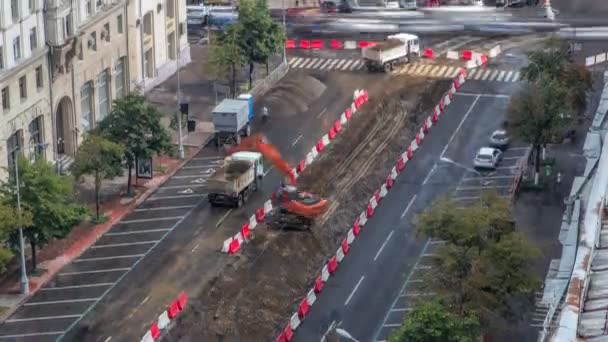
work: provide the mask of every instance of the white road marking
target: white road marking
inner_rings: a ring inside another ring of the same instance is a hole
[[[337,63],[341,60],[338,59],[336,59],[332,61],[328,68],[328,70],[333,70],[336,64]]]
[[[306,63],[303,63],[301,66],[301,68],[309,68],[312,64],[316,63],[319,59],[320,58],[314,58],[312,59]]]
[[[170,178],[175,179],[181,179],[198,178],[206,178],[204,177],[211,174],[206,174],[200,175],[202,174],[197,174],[195,175],[183,175],[173,176]]]
[[[470,180],[484,180],[493,179],[497,179],[514,178],[511,176],[490,176],[486,177],[468,177],[461,179],[465,181]]]
[[[324,70],[327,66],[328,67],[332,60],[333,59],[327,59],[319,68],[320,70]]]
[[[223,157],[219,156],[210,156],[206,157],[195,157],[190,160],[216,160],[223,159]]]
[[[205,164],[203,165],[187,165],[182,167],[181,169],[214,169],[219,165],[209,165]]]
[[[448,148],[450,144],[458,133],[463,124],[466,119],[470,114],[478,101],[480,97],[481,96],[477,96],[471,105],[469,109],[453,133],[448,142],[445,146],[441,154],[440,153],[440,158],[444,158],[443,157]]]
[[[458,92],[459,93],[455,93],[455,95],[460,96],[466,96],[475,97],[479,96],[483,97],[500,98],[508,99],[512,97],[510,95],[498,94],[490,94],[476,93]]]
[[[383,327],[400,327],[401,325],[402,324],[395,323],[391,323],[389,324],[384,324]]]
[[[150,298],[150,296],[148,296],[139,304],[140,306],[146,303]]]
[[[428,173],[424,180],[422,184],[423,186],[426,185],[426,184],[430,178],[432,174],[436,168],[437,167],[437,163],[436,162]]]
[[[186,188],[187,189],[201,187],[206,187],[206,185],[204,184],[193,184],[189,183],[189,184],[180,185],[172,186],[163,186],[159,188],[159,190],[172,189],[182,189]]]
[[[410,201],[404,210],[401,215],[401,218],[402,220],[407,213],[414,202],[417,196],[417,194],[415,194]]]
[[[491,70],[486,70],[486,73],[485,71],[483,78],[482,76],[482,80],[486,80],[490,74],[491,72]]]
[[[264,173],[264,178],[274,167],[274,166],[270,166]]]
[[[460,73],[460,69],[458,68],[454,68],[454,69],[449,75],[449,77],[453,77],[452,78],[456,76],[456,75]]]
[[[82,316],[82,315],[77,314],[75,315],[68,315],[48,316],[27,318],[25,318],[9,319],[4,322],[7,323],[14,323],[31,321],[44,320],[63,319],[74,318],[78,318]]]
[[[497,78],[497,81],[503,81],[504,76],[505,78],[506,71],[502,70],[504,71],[500,71],[500,73]]]
[[[350,70],[355,70],[359,68],[362,64],[363,63],[359,60],[357,60],[351,65]]]
[[[191,251],[191,253],[193,253],[199,248],[200,244],[197,244]]]
[[[300,59],[295,63],[291,66],[294,68],[298,68],[299,65],[303,62],[304,62],[304,60],[306,59],[302,58]]]
[[[201,194],[183,194],[185,195],[173,196],[153,196],[149,197],[146,201],[151,201],[167,199],[178,199],[187,198],[200,197],[203,195]]]
[[[323,335],[320,341],[321,342],[325,342],[326,340],[326,336],[332,331],[336,324],[335,319],[330,325],[326,331]]]
[[[362,61],[359,61],[359,65],[355,68],[355,70],[359,70],[363,68],[365,65]]]
[[[394,232],[394,230],[392,230],[389,234],[386,239],[381,246],[377,252],[373,260],[376,261],[379,256],[392,236]]]
[[[64,290],[72,289],[85,288],[95,287],[110,286],[114,284],[115,283],[94,283],[94,284],[74,285],[70,286],[54,287],[44,287],[39,290],[41,291]]]
[[[109,342],[112,338],[112,336],[110,336],[103,342]]]
[[[227,211],[218,221],[215,226],[216,227],[220,226],[222,223],[228,216],[232,211],[232,209],[231,209]]]
[[[478,79],[476,78],[480,70],[481,69],[475,69],[473,70],[468,74],[468,78],[471,79]]]
[[[103,257],[85,258],[77,259],[73,261],[74,263],[83,262],[98,261],[107,260],[120,259],[137,258],[142,257],[145,255],[143,254],[137,254],[133,255],[125,255],[119,256]]]
[[[326,113],[327,109],[328,108],[324,108],[317,116],[317,119],[320,118]]]
[[[366,276],[361,276],[361,277],[346,300],[344,304],[346,307],[350,301],[360,285],[365,277]]]
[[[341,59],[339,63],[336,65],[335,69],[337,70],[341,69],[342,65],[348,60],[345,59]]]
[[[31,333],[25,334],[5,335],[0,335],[0,339],[12,339],[24,337],[48,336],[56,335],[60,335],[64,333],[64,331],[51,331],[51,332]]]
[[[315,63],[310,65],[309,68],[311,69],[315,69],[319,67],[325,60],[326,59],[320,59]]]
[[[504,157],[501,159],[506,160],[515,160],[523,158],[525,156],[515,156],[513,157]]]
[[[513,77],[511,81],[512,82],[517,82],[519,80],[520,76],[520,72],[518,70]]]
[[[389,311],[394,312],[409,312],[413,310],[412,308],[395,308],[397,309],[392,309]]]
[[[299,141],[303,136],[301,133],[292,143],[291,146],[294,147]]]
[[[478,196],[456,196],[451,198],[455,201],[460,201],[477,200],[481,198]]]
[[[510,170],[518,168],[518,166],[500,166],[495,168],[497,169],[495,170]]]
[[[442,66],[439,70],[437,74],[439,76],[443,76],[445,72],[448,68],[447,66]]]
[[[291,59],[290,59],[288,63],[290,66],[294,66],[293,65],[295,62],[300,60],[300,57],[296,57]]]
[[[342,66],[341,70],[346,70],[350,65],[353,61],[354,60],[347,60],[347,62]]]
[[[100,298],[84,298],[82,299],[78,299],[62,300],[50,301],[32,302],[28,302],[22,305],[25,306],[48,305],[59,304],[69,303],[82,302],[96,301]]]
[[[505,77],[504,81],[507,82],[509,82],[511,75],[512,77],[513,71],[509,71]]]
[[[498,75],[498,70],[494,70],[491,75],[489,79],[491,81],[495,80],[497,75]]]
[[[161,210],[170,210],[181,209],[192,208],[196,206],[197,205],[183,205],[179,206],[169,206],[165,207],[145,208],[139,208],[134,210],[134,212],[150,211]]]
[[[143,219],[139,219],[120,221],[119,223],[123,224],[140,223],[151,222],[161,220],[178,220],[184,217],[182,216],[172,216],[168,217],[153,218]]]
[[[512,187],[510,186],[503,186],[497,185],[495,186],[483,186],[475,187],[477,186],[465,187],[458,187],[457,186],[456,191],[463,191],[476,190],[491,189],[510,188]]]
[[[120,243],[110,244],[94,245],[90,247],[92,249],[105,248],[120,247],[136,245],[153,244],[159,241],[157,240],[151,240],[149,241],[140,241],[136,242]]]
[[[109,236],[116,236],[125,235],[138,234],[142,234],[158,232],[165,232],[171,230],[170,228],[164,228],[160,229],[139,230],[124,232],[109,232],[104,235]]]
[[[115,268],[113,269],[107,269],[88,271],[70,272],[60,273],[57,275],[61,276],[76,275],[83,274],[87,274],[104,273],[128,271],[132,268]]]

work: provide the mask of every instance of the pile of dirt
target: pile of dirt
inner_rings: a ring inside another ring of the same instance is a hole
[[[287,319],[297,307],[297,303],[311,286],[323,263],[335,250],[356,217],[362,211],[374,190],[383,182],[398,157],[413,138],[423,121],[450,86],[450,81],[436,81],[398,77],[380,91],[370,94],[371,101],[360,110],[341,135],[332,142],[321,155],[299,178],[299,187],[330,199],[331,203],[329,212],[312,228],[312,232],[276,231],[260,227],[255,230],[255,235],[237,256],[228,256],[232,261],[212,283],[202,289],[198,296],[190,296],[190,309],[179,320],[171,334],[181,341],[262,341],[271,339],[285,324]]]
[[[271,113],[277,113],[283,116],[293,116],[298,113],[306,112],[314,101],[320,97],[328,87],[321,80],[309,75],[302,76],[291,79],[283,80],[271,89],[264,98],[262,105],[267,107]],[[297,97],[292,95],[297,93]]]

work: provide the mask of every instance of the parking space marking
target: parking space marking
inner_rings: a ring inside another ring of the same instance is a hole
[[[480,177],[466,177],[461,179],[465,181],[470,180],[484,180],[495,179],[499,179],[512,178],[512,176],[484,176]]]
[[[145,208],[138,208],[133,211],[135,212],[149,211],[160,210],[166,210],[183,209],[192,208],[196,206],[197,205],[183,205],[179,206],[169,206],[165,207]]]
[[[460,196],[456,196],[452,197],[454,201],[472,200],[476,200],[481,198],[478,196],[464,196],[458,197]]]
[[[178,199],[187,198],[198,197],[203,196],[200,194],[184,194],[186,195],[172,196],[153,196],[149,197],[146,201],[153,201],[167,199]]]
[[[69,286],[55,287],[45,288],[41,288],[40,291],[62,290],[72,289],[85,288],[95,287],[110,286],[114,284],[112,283],[96,283],[92,284],[77,285]]]
[[[215,169],[215,168],[220,165],[211,165],[206,164],[202,165],[187,165],[181,168],[182,169],[187,169],[185,170],[192,169]]]
[[[78,318],[82,316],[82,315],[77,314],[75,315],[65,315],[51,316],[39,317],[27,318],[9,319],[4,322],[6,323],[15,323],[32,321],[43,320],[65,319],[72,318]]]
[[[75,263],[82,262],[101,261],[106,260],[121,259],[136,258],[144,256],[144,254],[136,254],[134,255],[125,255],[119,256],[103,257],[87,258],[77,259],[73,261]]]
[[[158,189],[162,189],[160,190],[169,189],[180,189],[187,188],[185,189],[201,187],[206,187],[206,185],[204,184],[185,184],[183,185],[167,186],[163,186]]]
[[[494,186],[481,186],[475,187],[477,186],[465,187],[458,187],[457,186],[456,191],[478,190],[489,189],[509,188],[511,188],[511,186],[503,186],[498,185]]]
[[[516,166],[500,166],[495,168],[497,169],[495,170],[502,170],[515,169],[518,167]]]
[[[120,223],[122,224],[141,223],[151,222],[161,220],[178,220],[183,218],[183,216],[171,216],[169,217],[154,218],[142,219],[138,219],[121,221]]]
[[[231,209],[227,211],[218,221],[215,226],[216,227],[220,226],[223,222],[228,216],[232,211],[234,209]]]
[[[151,244],[158,242],[158,240],[152,240],[148,241],[140,241],[134,242],[122,243],[108,244],[94,245],[90,247],[91,249],[106,248],[119,247],[136,245]]]
[[[64,333],[63,331],[51,331],[51,332],[31,333],[24,334],[6,335],[0,335],[0,339],[12,339],[26,337],[48,336],[56,335],[60,335]]]
[[[516,159],[515,160],[523,158],[525,156],[514,156],[512,157],[504,157],[501,159],[506,160],[512,160]]]
[[[130,270],[132,268],[116,268],[112,269],[106,269],[98,270],[86,271],[70,272],[60,273],[57,275],[62,276],[76,275],[83,274],[88,274],[103,273],[118,272],[122,272]]]
[[[104,235],[108,236],[118,236],[122,235],[141,234],[150,233],[168,231],[172,229],[170,228],[164,228],[162,229],[140,230],[124,232],[117,232],[113,233],[109,232]]]
[[[48,305],[58,304],[71,303],[82,302],[95,301],[99,299],[100,298],[86,298],[82,299],[76,299],[62,300],[50,301],[34,302],[30,302],[23,304],[23,306],[27,306]]]
[[[175,175],[170,178],[175,179],[183,179],[196,178],[200,178],[204,179],[206,175],[204,173],[203,175],[199,174],[197,175],[183,175],[181,176]]]
[[[412,311],[412,308],[394,308],[396,309],[392,309],[389,311],[394,312],[407,312]]]
[[[475,97],[477,96],[495,98],[501,98],[508,99],[512,97],[510,95],[498,94],[492,94],[476,93],[458,92],[453,95],[460,96]]]

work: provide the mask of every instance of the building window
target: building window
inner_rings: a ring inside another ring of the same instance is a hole
[[[38,89],[43,87],[43,73],[42,66],[38,66],[35,70],[36,80],[36,85]]]
[[[35,27],[30,30],[30,46],[32,51],[36,50],[37,48],[37,32],[36,27]]]
[[[101,0],[96,0],[96,8],[98,9],[103,5],[103,1]]]
[[[30,137],[29,144],[29,148],[33,155],[29,157],[31,159],[38,158],[43,156],[44,149],[44,145],[42,133],[42,129],[43,125],[42,122],[43,116],[39,116],[31,121],[28,127]]]
[[[152,13],[154,12],[148,12],[144,17],[144,34],[147,35],[151,35],[152,33]]]
[[[71,13],[67,15],[66,16],[64,22],[64,33],[66,38],[71,36],[73,35],[72,24],[72,15]]]
[[[124,88],[125,84],[125,59],[124,57],[119,59],[115,67],[115,93],[116,98],[120,98],[124,96],[125,94]]]
[[[1,92],[2,100],[2,106],[3,110],[9,110],[10,108],[10,92],[8,87],[4,87]]]
[[[85,132],[89,131],[91,127],[92,107],[93,101],[92,96],[92,92],[93,88],[91,82],[86,82],[81,88],[81,107],[82,119],[81,117],[82,125],[82,131]]]
[[[117,32],[120,34],[124,33],[123,32],[123,17],[122,15],[118,15],[117,18]]]
[[[104,25],[104,30],[102,31],[101,38],[103,40],[105,39],[108,43],[110,40],[110,25],[111,24],[107,23],[105,24]]]
[[[144,64],[145,76],[149,78],[151,78],[154,76],[153,71],[154,71],[153,62],[153,54],[152,49],[149,49],[145,52],[144,57]]]
[[[4,57],[3,48],[0,44],[0,70],[3,70],[4,68]]]
[[[19,19],[19,15],[18,0],[11,0],[11,10],[13,21],[17,21]]]
[[[23,144],[23,130],[18,130],[9,137],[6,142],[7,146],[8,166],[10,176],[14,178],[15,162],[17,161],[18,157],[22,152],[21,148]]]
[[[26,76],[23,76],[19,78],[19,87],[20,97],[23,101],[24,100],[27,98],[27,81]]]
[[[13,41],[14,59],[16,61],[18,61],[21,57],[21,50],[20,41],[20,37],[16,37]]]
[[[28,8],[31,13],[34,9],[35,4],[35,0],[28,0]]]
[[[110,103],[109,98],[109,82],[108,78],[109,73],[108,70],[103,70],[99,75],[97,79],[97,94],[99,101],[99,107],[98,114],[96,120],[101,120],[106,117],[109,111],[109,107]]]
[[[95,51],[97,50],[96,37],[96,32],[92,32],[89,36],[87,44],[88,45],[88,49],[91,50]]]
[[[175,16],[175,1],[173,0],[167,0],[166,3],[166,16],[170,18],[174,18]]]
[[[86,10],[86,15],[89,16],[92,14],[92,0],[86,0],[86,5],[85,12]]]
[[[176,58],[176,50],[175,37],[175,33],[173,32],[168,35],[167,40],[168,55],[171,60],[175,60]]]

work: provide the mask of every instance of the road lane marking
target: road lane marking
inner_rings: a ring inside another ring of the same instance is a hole
[[[474,180],[483,180],[494,179],[498,179],[513,178],[513,176],[490,176],[486,177],[467,177],[462,179],[463,181]]]
[[[373,260],[376,261],[379,256],[392,236],[394,232],[394,230],[392,230],[389,234],[386,239],[381,246],[377,252]]]
[[[48,305],[59,304],[69,303],[82,302],[95,301],[99,299],[100,298],[85,298],[81,299],[76,299],[62,300],[50,301],[32,302],[28,302],[22,305],[25,306]]]
[[[325,108],[317,115],[317,119],[321,118],[325,113],[327,110],[327,108]]]
[[[409,312],[413,310],[412,308],[395,308],[397,309],[392,309],[389,311],[394,312]]]
[[[294,147],[299,141],[303,136],[301,133],[292,143],[291,146]]]
[[[345,59],[341,59],[340,62],[341,63],[339,63],[335,66],[335,70],[340,70],[343,64],[347,61],[349,61]]]
[[[288,63],[291,66],[293,66],[295,62],[300,60],[302,58],[298,57],[294,57],[296,58],[291,58]]]
[[[139,304],[140,306],[146,303],[150,298],[150,296],[148,296]]]
[[[451,198],[455,201],[462,201],[477,200],[481,198],[478,196],[464,196],[458,197],[460,196],[456,196]]]
[[[120,243],[110,244],[94,245],[90,247],[91,249],[106,248],[119,247],[136,245],[153,244],[159,241],[157,240],[150,240],[148,241],[140,241],[136,242]]]
[[[510,99],[511,97],[510,95],[498,94],[491,94],[475,93],[461,92],[457,92],[459,93],[455,93],[455,95],[460,96],[464,96],[475,97],[479,96],[484,97],[499,98]]]
[[[477,186],[465,187],[458,187],[457,186],[456,191],[466,191],[475,190],[492,189],[507,188],[511,188],[511,185],[507,186],[497,185],[493,186],[481,186],[475,187]]]
[[[274,167],[274,166],[270,166],[264,173],[264,178]]]
[[[109,342],[112,338],[112,336],[110,336],[103,342]]]
[[[511,82],[515,82],[519,80],[520,76],[520,72],[518,70],[514,75],[511,81]]]
[[[348,69],[348,68],[352,62],[355,62],[352,60],[347,60],[347,61],[340,69],[340,70],[344,70]]]
[[[500,73],[497,78],[497,81],[503,81],[503,79],[505,76],[506,71],[502,70],[504,71],[500,71]]]
[[[440,155],[440,159],[444,157],[444,155],[448,148],[450,144],[453,140],[460,130],[463,124],[472,111],[478,101],[480,97],[481,96],[477,96],[471,105],[469,109],[460,122],[456,129],[451,136],[448,142],[445,146],[443,150]]]
[[[383,327],[399,327],[402,325],[398,323],[391,323],[389,324],[384,324]]]
[[[136,258],[144,256],[144,254],[137,254],[133,255],[124,255],[120,256],[102,257],[75,259],[77,260],[72,261],[76,263],[78,262],[82,262],[99,261],[106,260],[121,259]]]
[[[366,276],[361,276],[361,277],[346,300],[344,304],[346,307],[350,301],[360,285],[365,277]]]
[[[499,70],[498,72],[498,70],[494,70],[491,75],[489,79],[491,81],[495,80],[497,75],[498,75]]]
[[[223,159],[223,157],[221,156],[210,156],[206,157],[195,157],[190,160],[214,160]]]
[[[415,194],[410,201],[404,210],[401,215],[401,219],[403,219],[405,215],[406,215],[413,203],[417,197],[417,194]]]
[[[506,76],[504,80],[505,82],[509,82],[509,80],[511,76],[513,73],[513,71],[509,71]]]
[[[63,331],[53,331],[49,332],[31,333],[24,334],[6,335],[0,335],[0,339],[11,339],[25,337],[49,336],[56,335],[61,335],[65,332]]]
[[[319,68],[321,70],[323,70],[331,63],[332,59],[328,59],[324,61],[326,62],[322,64]]]
[[[73,285],[69,286],[55,287],[42,288],[38,291],[64,290],[71,289],[86,288],[95,287],[110,286],[114,284],[115,283],[95,283],[93,284]]]
[[[171,177],[171,179],[181,179],[198,178],[202,178],[204,179],[206,175],[202,175],[199,174],[195,175],[181,175],[183,176],[176,175]],[[208,169],[211,170],[213,169]]]
[[[336,324],[336,322],[334,319],[326,331],[323,335],[320,341],[323,342],[327,341],[326,340],[326,336],[332,331]]]
[[[182,185],[168,186],[163,186],[159,188],[159,190],[172,189],[190,189],[190,191],[192,191],[191,188],[206,187],[206,184],[186,184]],[[188,192],[191,193],[193,192]]]
[[[193,253],[199,248],[200,244],[197,244],[191,251],[191,253]]]
[[[77,314],[75,315],[68,315],[48,316],[27,318],[25,318],[9,319],[4,322],[7,323],[13,323],[24,322],[42,320],[66,319],[71,318],[78,318],[82,316],[83,315]]]
[[[432,174],[436,168],[437,167],[437,163],[436,162],[428,173],[424,180],[422,184],[424,187],[430,178]]]
[[[138,234],[142,234],[158,232],[165,232],[170,230],[170,228],[164,228],[162,229],[157,229],[143,230],[139,230],[124,232],[118,232],[112,233],[114,232],[109,232],[104,235],[108,236],[116,236],[125,235]]]
[[[125,220],[118,223],[124,224],[139,223],[141,223],[152,222],[160,220],[178,220],[183,218],[183,216],[170,216],[168,217],[153,218],[143,219]]]
[[[215,226],[216,227],[220,226],[223,222],[228,216],[232,211],[234,209],[229,209],[218,221]]]
[[[146,201],[153,201],[167,199],[177,199],[188,198],[199,197],[203,195],[201,194],[194,194],[192,195],[188,194],[184,194],[186,195],[174,196],[153,196],[149,197]]]
[[[149,211],[158,210],[166,210],[185,209],[192,208],[196,206],[197,205],[183,205],[179,206],[170,206],[164,207],[144,208],[138,208],[133,211],[135,212]]]
[[[121,272],[130,270],[132,268],[116,268],[112,269],[107,269],[88,271],[68,272],[57,274],[60,276],[67,276],[72,275],[87,274],[104,273],[117,272]]]
[[[506,160],[515,160],[523,158],[525,156],[515,156],[513,157],[504,157],[501,159]]]

